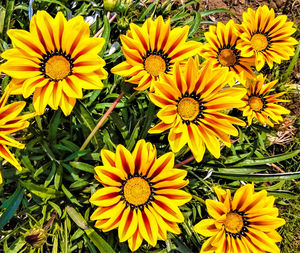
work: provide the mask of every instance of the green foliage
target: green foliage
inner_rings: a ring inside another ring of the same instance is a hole
[[[98,91],[85,91],[84,98],[78,101],[70,116],[64,117],[61,111],[47,110],[44,115],[34,117],[27,131],[21,134],[27,145],[24,150],[14,150],[15,155],[22,165],[23,169],[20,173],[2,160],[0,167],[5,181],[0,187],[0,235],[0,247],[6,252],[35,252],[25,243],[24,234],[32,227],[44,227],[52,216],[57,213],[47,232],[47,242],[38,252],[129,252],[127,243],[119,243],[117,231],[103,232],[95,228],[90,216],[95,209],[88,200],[100,185],[94,178],[94,166],[101,165],[99,153],[102,148],[114,150],[117,144],[123,144],[131,151],[138,139],[144,138],[155,144],[159,155],[169,152],[168,133],[164,132],[160,135],[148,135],[148,131],[157,121],[157,108],[149,101],[146,92],[137,92],[120,77],[109,75],[108,79],[104,81],[105,89]],[[300,191],[299,183],[290,180],[299,178],[299,139],[284,146],[271,143],[267,135],[276,135],[276,130],[255,124],[250,127],[241,129],[239,138],[235,140],[231,149],[224,148],[220,159],[216,160],[207,152],[202,163],[192,162],[182,167],[188,171],[189,185],[184,189],[194,196],[193,200],[181,208],[186,221],[180,227],[182,231],[181,235],[169,234],[166,242],[159,241],[155,249],[144,243],[139,252],[197,252],[205,240],[191,228],[199,219],[209,217],[202,199],[215,198],[212,187],[221,184],[224,188],[237,189],[241,181],[256,182],[257,189],[265,189],[278,198],[278,202],[282,215],[289,221],[281,231],[285,240],[282,245],[283,252],[293,252],[292,243],[299,225],[299,202],[296,196]],[[204,18],[209,15],[221,12],[233,13],[228,10],[220,9],[198,12],[189,7],[199,1],[187,1],[181,5],[176,5],[171,1],[144,1],[146,6],[136,1],[130,6],[121,6],[117,11],[117,21],[110,24],[100,1],[70,1],[36,0],[29,6],[28,1],[16,0],[7,0],[4,6],[0,6],[0,53],[12,46],[5,32],[10,28],[20,28],[28,30],[29,26],[28,10],[46,10],[53,16],[60,10],[68,17],[79,15],[95,17],[95,22],[90,26],[92,36],[104,26],[102,36],[107,40],[100,54],[106,61],[107,71],[122,61],[119,35],[126,33],[123,22],[121,26],[119,20],[125,17],[128,22],[143,23],[147,17],[161,15],[165,18],[170,15],[172,26],[190,25],[189,39],[204,41],[203,32],[203,24],[214,23]],[[93,138],[85,150],[79,148],[102,116],[123,90],[125,95]],[[296,63],[299,53],[299,45],[296,54],[286,71],[279,70],[283,75],[280,85],[284,87]],[[178,162],[189,158],[191,154],[186,146],[175,156]],[[9,81],[8,76],[2,76],[1,83],[3,91]],[[278,173],[276,166],[284,169],[285,173]],[[270,80],[276,75],[275,71],[269,75]],[[15,101],[24,99],[16,96]]]

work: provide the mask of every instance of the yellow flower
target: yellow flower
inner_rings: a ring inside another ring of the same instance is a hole
[[[33,94],[33,104],[35,109],[38,114],[43,114],[47,104],[56,111],[59,105],[66,116],[70,114],[76,102],[76,98],[82,98],[82,88],[87,89],[102,89],[103,87],[101,80],[107,77],[107,73],[103,68],[105,61],[97,55],[103,46],[104,42],[104,38],[90,38],[90,31],[88,25],[80,15],[67,21],[60,11],[54,19],[46,11],[38,11],[32,18],[30,24],[30,32],[22,30],[14,29],[7,32],[12,41],[14,47],[4,52],[1,56],[8,61],[1,66],[2,71],[13,78],[11,84],[12,94],[22,94],[26,98]]]
[[[6,146],[6,145],[22,149],[26,146],[20,143],[9,136],[7,136],[29,126],[29,122],[27,120],[35,115],[35,113],[28,114],[20,116],[21,111],[22,111],[26,104],[25,102],[17,102],[7,105],[5,105],[7,101],[9,95],[9,91],[10,90],[6,89],[3,95],[0,99],[0,157],[4,158],[7,161],[15,167],[19,171],[23,170],[21,166],[13,155]],[[1,172],[0,173],[0,184],[3,182]]]
[[[130,29],[127,33],[127,35],[121,35],[120,37],[122,44],[122,50],[127,60],[112,68],[111,72],[118,75],[131,78],[127,80],[128,82],[139,85],[135,88],[138,90],[145,90],[150,87],[153,91],[153,83],[163,73],[170,74],[171,71],[175,62],[183,60],[198,53],[201,43],[193,41],[186,42],[189,29],[189,26],[178,27],[171,30],[170,25],[170,18],[164,23],[162,16],[160,16],[154,21],[150,18],[147,19],[144,24],[140,27],[132,23],[130,25]]]
[[[258,71],[264,66],[266,61],[270,68],[273,68],[273,62],[281,64],[281,60],[287,60],[294,55],[294,45],[298,44],[297,40],[290,36],[297,30],[291,26],[293,26],[293,22],[286,22],[288,16],[284,15],[280,15],[275,18],[275,14],[273,8],[269,9],[266,5],[259,7],[256,12],[250,8],[243,15],[243,21],[241,25],[237,25],[237,27],[241,33],[240,37],[243,41],[237,47],[241,52],[242,56],[246,57],[255,55],[256,60],[255,64]]]
[[[129,246],[132,251],[138,250],[144,238],[150,245],[155,246],[158,239],[167,240],[167,230],[179,235],[180,231],[177,222],[183,222],[184,218],[178,206],[183,205],[191,199],[191,195],[179,189],[188,184],[188,180],[183,180],[186,176],[187,172],[183,170],[173,168],[174,164],[174,154],[169,152],[156,159],[156,148],[150,143],[140,139],[137,143],[135,148],[131,154],[122,144],[117,146],[116,153],[106,150],[101,151],[103,166],[95,167],[96,174],[96,178],[104,187],[98,190],[91,196],[90,201],[94,205],[99,206],[91,216],[91,220],[97,220],[95,227],[102,229],[105,232],[117,228],[120,242],[128,241]]]
[[[175,64],[173,76],[162,75],[160,81],[155,84],[155,93],[150,93],[149,96],[152,102],[161,108],[157,115],[161,122],[149,130],[149,133],[160,133],[170,128],[168,139],[173,152],[178,152],[187,142],[195,158],[198,162],[202,160],[206,146],[215,158],[220,158],[220,144],[218,138],[227,146],[231,146],[229,135],[238,136],[238,130],[231,124],[246,125],[243,121],[220,112],[224,110],[245,105],[241,98],[245,95],[246,90],[242,88],[233,88],[223,89],[227,83],[227,69],[223,68],[213,68],[211,62],[207,63],[200,71],[198,62],[190,58],[184,67],[180,67],[178,63]]]
[[[218,201],[210,199],[206,200],[207,211],[212,218],[202,220],[194,226],[194,230],[198,233],[202,235],[210,238],[203,243],[200,253],[204,253],[222,252],[240,253],[262,252],[281,253],[275,242],[280,242],[282,238],[275,229],[285,224],[285,220],[278,217],[278,209],[274,207],[274,202],[275,198],[272,196],[267,196],[267,192],[264,190],[254,193],[254,184],[248,184],[238,189],[234,195],[232,200],[230,190],[225,190],[215,187],[214,189],[218,197]]]
[[[221,67],[229,69],[228,81],[231,87],[234,85],[236,80],[244,84],[246,79],[255,76],[250,66],[254,65],[254,57],[245,57],[241,56],[241,51],[236,48],[242,42],[239,38],[239,34],[234,27],[235,23],[231,20],[225,25],[219,22],[218,22],[217,26],[209,26],[209,32],[204,33],[207,43],[201,48],[200,55],[207,59],[211,59],[213,63],[213,67]]]
[[[263,124],[267,124],[273,126],[273,124],[270,119],[271,119],[277,123],[279,123],[279,121],[283,121],[281,114],[289,114],[290,111],[281,106],[276,104],[278,102],[289,102],[289,100],[277,99],[281,96],[286,93],[283,92],[271,95],[266,95],[277,82],[277,80],[271,82],[266,84],[264,84],[266,78],[261,74],[254,80],[249,78],[246,83],[247,93],[243,99],[241,99],[247,103],[244,107],[238,109],[243,110],[243,116],[247,116],[248,120],[248,124],[251,125],[253,117],[254,118]]]

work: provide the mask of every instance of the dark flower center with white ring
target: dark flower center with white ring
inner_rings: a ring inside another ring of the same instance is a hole
[[[44,54],[40,64],[40,70],[43,74],[45,78],[47,78],[51,81],[56,81],[56,82],[64,79],[68,76],[72,74],[73,62],[75,61],[70,57],[72,56],[68,55],[60,49],[58,52],[57,48],[54,52],[47,52],[47,54]]]
[[[146,71],[151,75],[157,77],[160,75],[158,74],[167,73],[170,69],[170,58],[168,58],[168,54],[164,53],[163,50],[156,51],[158,50],[154,49],[153,51],[149,50],[148,50],[146,54],[143,58],[143,64]]]
[[[125,180],[123,180],[120,193],[122,195],[121,200],[125,201],[126,207],[130,206],[132,208],[130,209],[135,209],[140,208],[138,209],[142,210],[150,204],[150,202],[154,200],[153,196],[154,194],[154,188],[153,188],[149,178],[136,174],[134,175],[129,175],[129,177]]]
[[[182,123],[184,123],[188,126],[191,122],[197,125],[199,124],[199,120],[204,118],[204,110],[207,108],[203,105],[204,103],[200,97],[200,94],[197,94],[194,92],[190,94],[187,91],[182,97],[177,100],[177,111],[182,120]]]

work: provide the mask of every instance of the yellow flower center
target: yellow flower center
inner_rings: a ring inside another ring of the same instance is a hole
[[[146,203],[147,203],[148,200],[151,194],[151,190],[149,185],[147,181],[144,179],[140,177],[134,177],[130,179],[129,179],[124,186],[124,197],[127,202],[136,206],[142,205]]]
[[[258,97],[257,96],[254,96],[250,97],[250,98],[248,102],[251,109],[255,111],[259,111],[263,108],[263,104],[262,100]]]
[[[49,59],[45,64],[45,74],[54,80],[61,80],[66,78],[69,74],[71,70],[71,66],[69,61],[63,56],[59,55],[55,55],[50,58]]]
[[[199,106],[199,102],[196,100],[190,97],[183,97],[179,102],[177,106],[177,110],[179,115],[180,115],[183,120],[187,120],[192,121],[197,118],[198,114],[200,113]]]
[[[244,225],[242,216],[237,213],[231,212],[226,215],[226,219],[224,224],[226,231],[234,234],[239,233],[242,229]]]
[[[233,66],[236,62],[236,56],[232,49],[224,49],[219,53],[218,58],[219,61],[222,66],[228,66],[226,67]]]
[[[255,34],[251,39],[251,44],[253,48],[257,51],[262,51],[267,48],[267,47],[269,43],[267,37],[263,34],[257,33],[259,34]]]
[[[164,73],[166,70],[166,63],[164,59],[161,56],[157,55],[151,55],[147,57],[144,62],[144,66],[146,71],[153,76],[159,76],[159,74]]]

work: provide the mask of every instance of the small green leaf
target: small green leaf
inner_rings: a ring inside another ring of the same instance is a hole
[[[72,203],[77,205],[81,207],[83,206],[79,203],[79,202],[70,191],[69,192],[63,184],[62,183],[61,188],[62,190],[67,197],[71,202]]]

